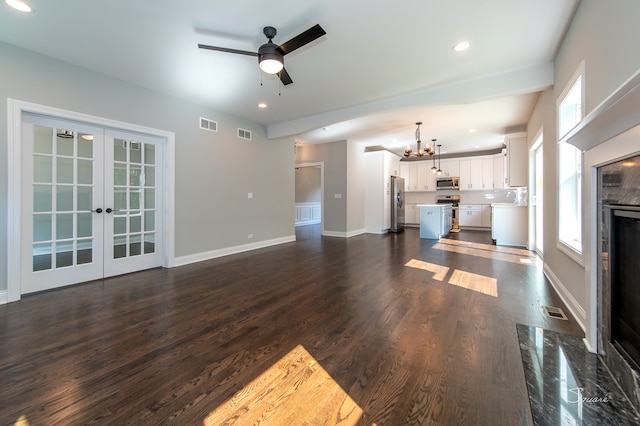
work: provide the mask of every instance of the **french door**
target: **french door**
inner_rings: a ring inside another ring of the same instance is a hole
[[[110,129],[54,118],[24,113],[22,122],[21,237],[22,244],[21,263],[22,281],[20,293],[24,294],[159,266],[162,264],[162,200],[161,175],[162,155],[161,138]]]

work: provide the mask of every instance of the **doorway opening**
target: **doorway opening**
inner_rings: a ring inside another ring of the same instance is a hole
[[[324,204],[323,200],[324,186],[324,163],[305,163],[295,165],[295,220],[296,240],[321,236],[324,231]]]

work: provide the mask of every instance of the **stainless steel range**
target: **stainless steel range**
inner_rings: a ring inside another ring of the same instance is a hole
[[[460,199],[460,195],[443,195],[441,196],[437,196],[436,201],[437,204],[452,204],[452,227],[451,232],[459,232],[458,206]]]

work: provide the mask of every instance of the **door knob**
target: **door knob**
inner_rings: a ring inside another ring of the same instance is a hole
[[[106,211],[106,213],[111,213],[114,211],[110,208],[107,208]]]
[[[94,211],[97,213],[102,213],[103,209],[102,211],[102,208],[98,208]]]

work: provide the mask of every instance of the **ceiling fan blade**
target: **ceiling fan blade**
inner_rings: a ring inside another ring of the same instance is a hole
[[[326,34],[325,30],[318,24],[294,37],[288,41],[280,45],[278,49],[285,55],[309,43]]]
[[[246,55],[251,56],[258,56],[258,52],[253,52],[235,49],[219,47],[201,44],[198,44],[198,47],[202,49],[225,52],[230,53]]]
[[[284,67],[278,74],[278,76],[282,82],[285,86],[293,83],[293,82],[290,76]]]

